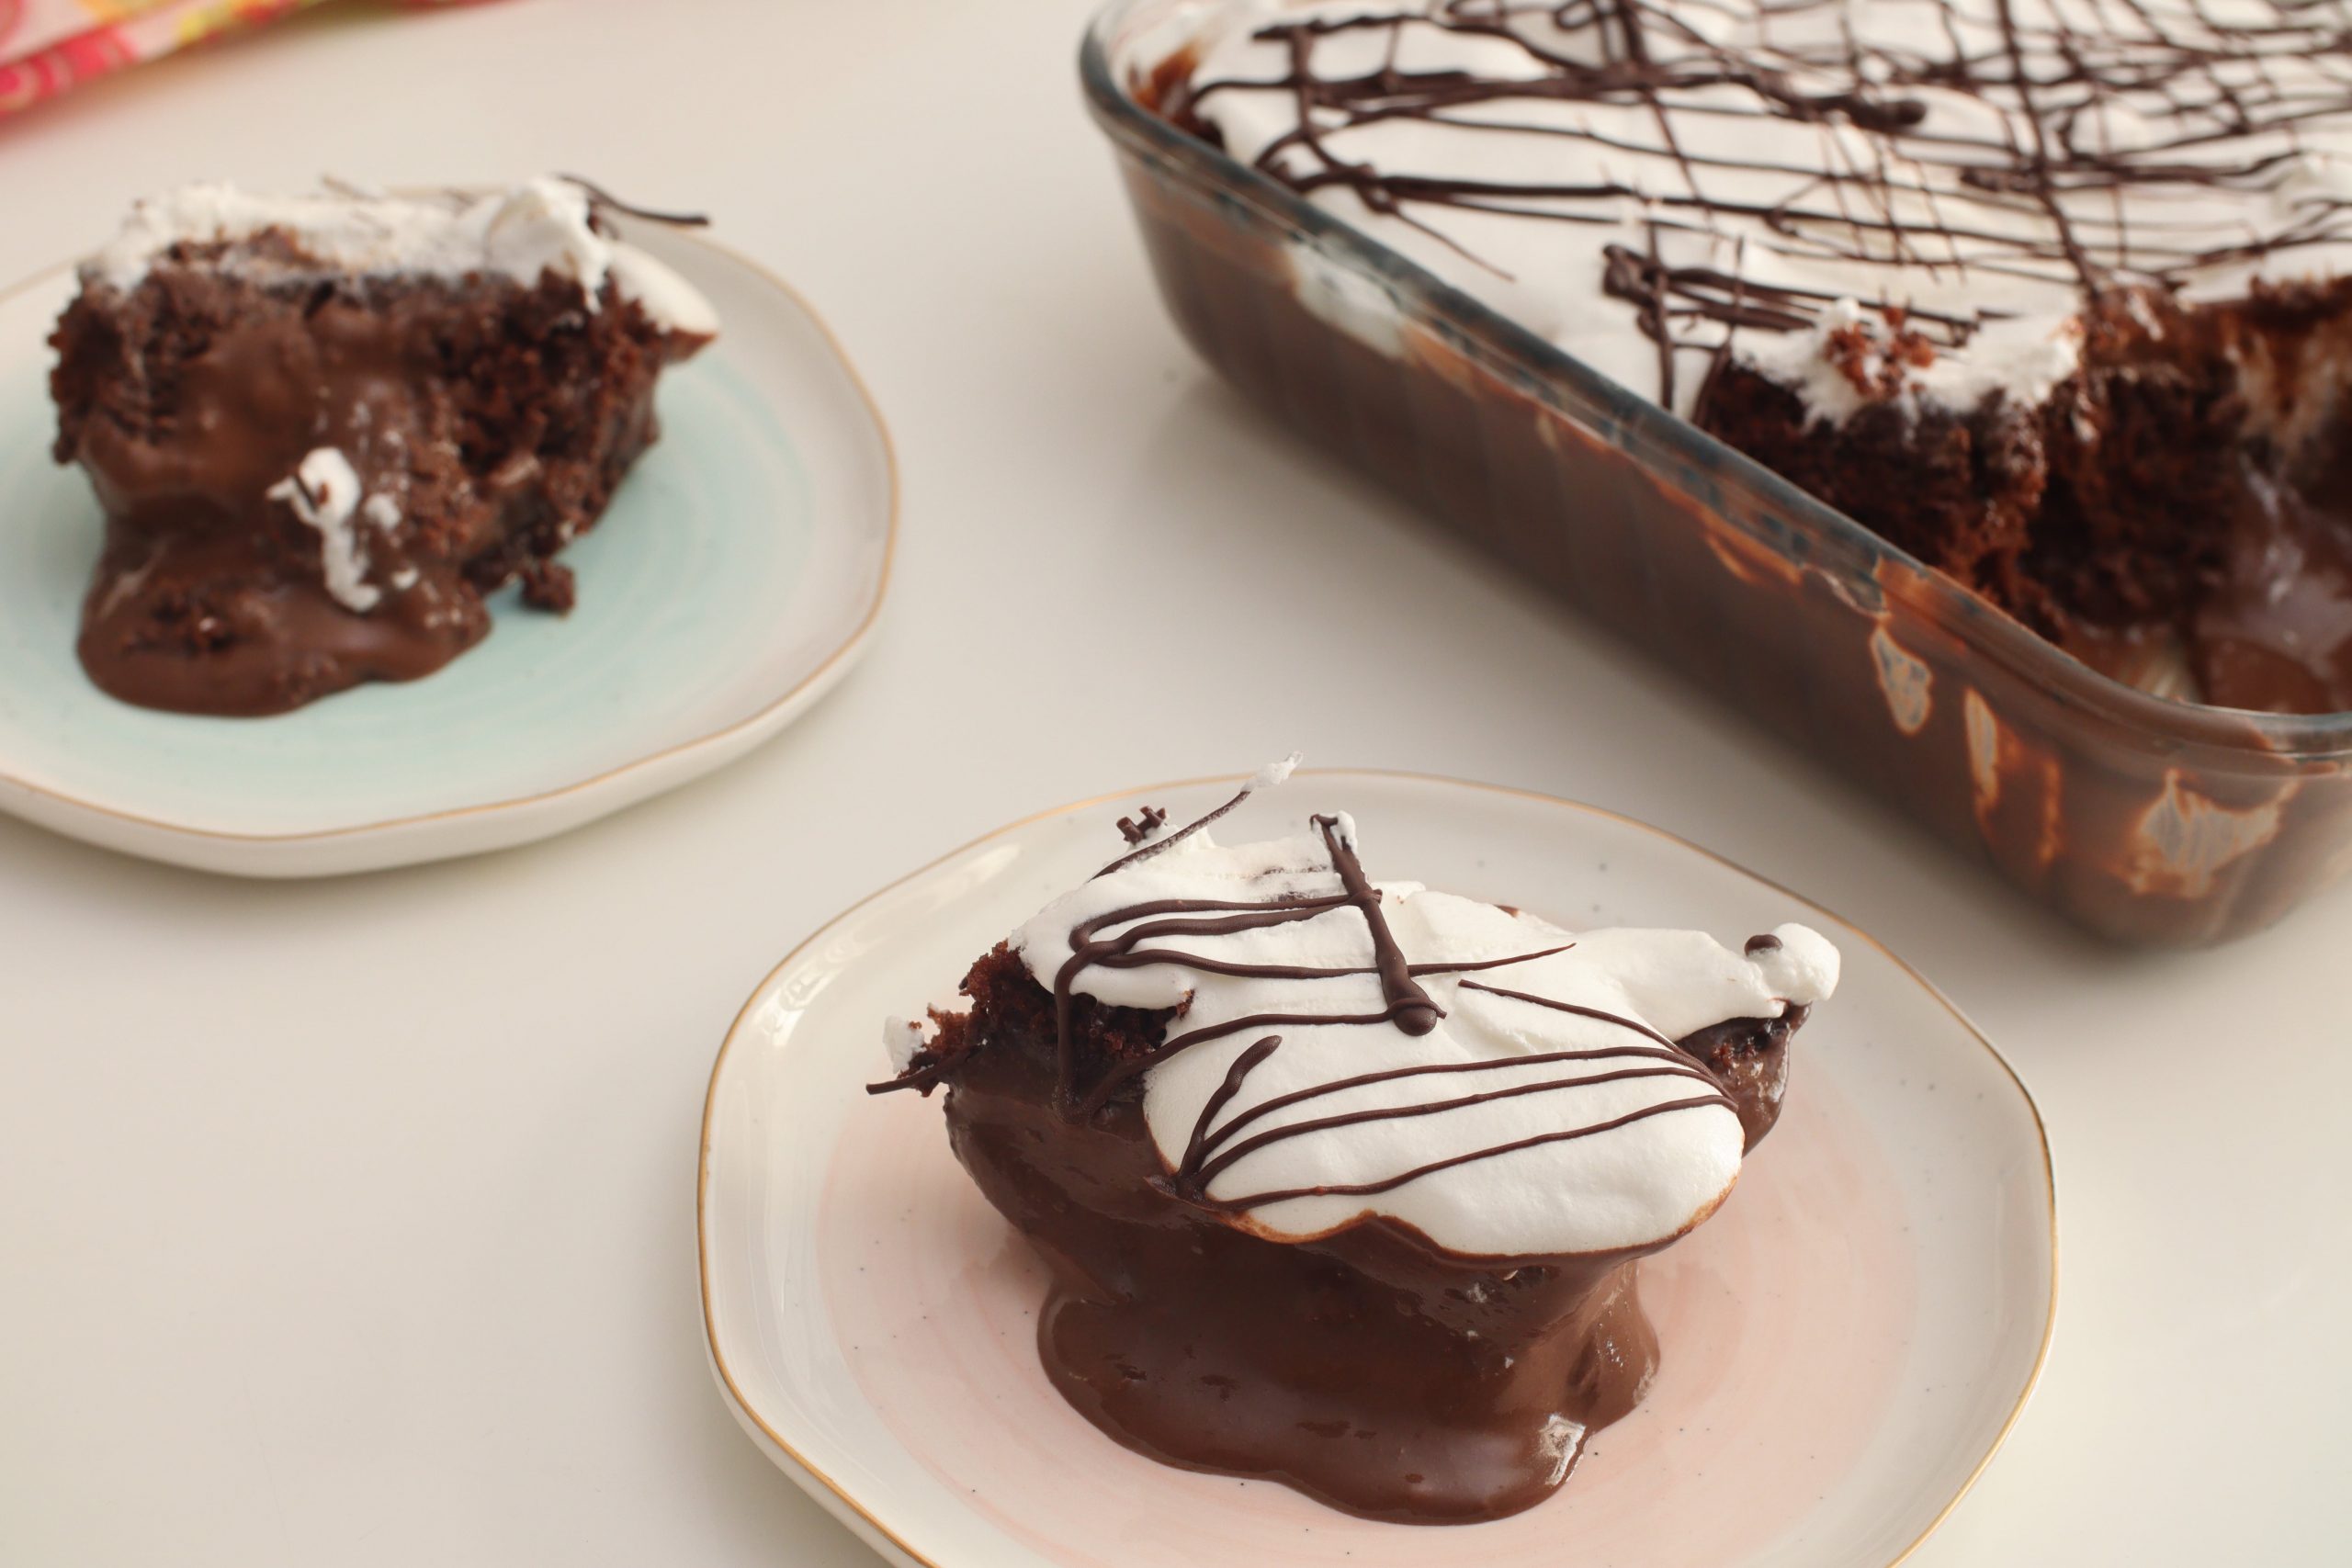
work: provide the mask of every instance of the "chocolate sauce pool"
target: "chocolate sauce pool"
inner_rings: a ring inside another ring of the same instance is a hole
[[[1562,1258],[1481,1259],[1450,1254],[1395,1221],[1371,1220],[1312,1242],[1269,1241],[1227,1214],[1178,1196],[1134,1098],[1074,1122],[1056,1111],[1056,1071],[1042,1040],[1037,1050],[978,1050],[956,1071],[944,1107],[954,1149],[983,1193],[1038,1248],[1052,1274],[1037,1332],[1040,1358],[1056,1388],[1097,1427],[1132,1449],[1181,1468],[1280,1480],[1335,1507],[1371,1518],[1414,1523],[1471,1522],[1505,1517],[1540,1502],[1566,1479],[1590,1434],[1631,1412],[1658,1366],[1658,1343],[1638,1303],[1635,1260],[1657,1247]],[[1744,1118],[1768,1126],[1777,1106],[1787,1030],[1769,1044],[1770,1103],[1740,1087],[1730,1091]],[[1751,1020],[1710,1033],[1765,1027]]]

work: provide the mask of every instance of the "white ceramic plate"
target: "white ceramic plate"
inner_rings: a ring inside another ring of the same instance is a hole
[[[1924,981],[1870,938],[1813,905],[1653,828],[1549,797],[1412,775],[1310,772],[1246,810],[1233,832],[1271,831],[1310,808],[1354,813],[1374,874],[1517,904],[1574,927],[1619,922],[1702,927],[1733,939],[1793,917],[1817,925],[1844,949],[1842,987],[1799,1036],[1787,1111],[1719,1215],[1644,1269],[1643,1297],[1660,1331],[1664,1365],[1645,1404],[1602,1433],[1562,1494],[1510,1520],[1435,1529],[1369,1523],[1328,1510],[1279,1484],[1181,1472],[1119,1448],[1062,1403],[1040,1371],[1033,1337],[1043,1272],[951,1158],[935,1102],[860,1092],[883,1072],[879,1021],[948,998],[967,964],[1046,902],[1119,852],[1114,819],[1147,802],[1183,820],[1228,795],[1232,780],[1170,785],[1054,811],[1005,829],[879,892],[803,943],[752,997],[720,1050],[707,1104],[698,1197],[702,1287],[713,1367],[741,1421],[769,1455],[891,1562],[949,1568],[1191,1568],[1206,1562],[1419,1568],[1435,1553],[1491,1567],[1885,1568],[1931,1530],[1992,1456],[2037,1378],[2052,1320],[2055,1213],[2048,1150],[2030,1096],[1988,1043]]]
[[[44,275],[0,298],[0,808],[69,835],[132,853],[209,870],[262,876],[322,875],[443,858],[531,841],[576,827],[713,770],[778,731],[842,676],[873,625],[887,585],[896,525],[896,472],[882,420],[840,349],[805,301],[752,263],[685,231],[639,223],[628,236],[680,270],[715,302],[723,324],[717,343],[665,377],[658,394],[663,437],[627,478],[598,527],[565,552],[581,585],[578,608],[563,618],[520,609],[511,589],[493,601],[494,630],[484,643],[423,681],[367,685],[270,718],[232,719],[159,713],[118,703],[89,684],[73,653],[75,626],[102,525],[85,477],[51,462],[46,335],[74,288],[68,271]]]

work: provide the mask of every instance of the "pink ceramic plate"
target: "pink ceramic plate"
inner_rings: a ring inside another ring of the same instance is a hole
[[[1801,1036],[1786,1115],[1716,1219],[1645,1268],[1642,1294],[1665,1347],[1659,1379],[1635,1415],[1601,1433],[1562,1495],[1512,1519],[1434,1532],[1340,1516],[1280,1485],[1177,1472],[1120,1449],[1067,1407],[1044,1379],[1031,1338],[1043,1275],[1023,1244],[973,1190],[947,1150],[935,1103],[859,1091],[881,1072],[880,1020],[947,998],[969,961],[1118,846],[1112,821],[1147,801],[1182,818],[1228,795],[1232,780],[1170,785],[1051,812],[995,833],[877,894],[802,944],[752,997],[721,1050],[706,1110],[700,1190],[701,1278],[712,1362],[739,1418],[766,1450],[890,1561],[944,1568],[1183,1568],[1211,1561],[1406,1568],[1439,1547],[1495,1568],[1707,1565],[1883,1568],[1904,1557],[1962,1495],[2016,1418],[2039,1371],[2052,1321],[2055,1214],[2047,1147],[2030,1098],[1991,1046],[1928,985],[1869,938],[1824,911],[1657,829],[1556,799],[1436,779],[1359,773],[1305,773],[1257,811],[1260,829],[1309,808],[1351,810],[1379,846],[1375,872],[1526,907],[1565,924],[1691,924],[1733,936],[1793,918],[1817,925],[1845,950],[1842,988]]]

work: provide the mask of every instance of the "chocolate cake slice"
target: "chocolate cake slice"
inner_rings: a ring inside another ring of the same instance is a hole
[[[93,681],[125,702],[223,716],[277,714],[367,680],[408,680],[436,671],[491,630],[485,596],[512,581],[537,608],[569,609],[575,587],[558,552],[597,520],[632,462],[655,440],[654,386],[663,367],[694,355],[717,331],[710,306],[670,268],[613,237],[606,197],[574,180],[540,177],[495,195],[260,197],[221,186],[193,186],[139,205],[119,236],[81,266],[79,293],[57,323],[51,387],[60,419],[54,456],[85,468],[107,515],[107,534],[84,610],[78,653]]]
[[[1440,0],[1241,0],[1200,10],[1193,35],[1137,87],[1167,117],[1618,381],[1725,439],[2099,668],[2159,694],[2240,707],[2311,713],[2352,708],[2352,30],[2338,5],[2144,0],[2109,8],[2057,0],[1762,0],[1564,6]],[[1311,310],[1328,288],[1308,266],[1296,286]]]
[[[899,1075],[876,1090],[946,1087],[945,1119],[955,1152],[981,1190],[1051,1265],[1038,1344],[1047,1375],[1076,1408],[1117,1440],[1176,1466],[1280,1480],[1350,1513],[1407,1522],[1474,1522],[1528,1508],[1563,1483],[1590,1432],[1626,1415],[1644,1395],[1660,1352],[1637,1300],[1635,1265],[1714,1213],[1780,1111],[1791,1035],[1836,986],[1838,952],[1810,929],[1788,924],[1732,952],[1695,931],[1564,931],[1529,914],[1407,885],[1372,884],[1348,817],[1318,814],[1294,837],[1227,848],[1206,829],[1288,769],[1268,770],[1217,812],[1173,831],[1156,811],[1121,822],[1133,848],[981,958],[962,983],[970,1009],[886,1030]]]

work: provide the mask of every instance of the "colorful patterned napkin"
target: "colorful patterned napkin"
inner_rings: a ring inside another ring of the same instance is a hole
[[[129,66],[164,56],[217,36],[256,26],[318,4],[322,0],[0,0],[0,120],[55,96],[78,85]],[[408,4],[464,3],[460,0],[404,0]]]

